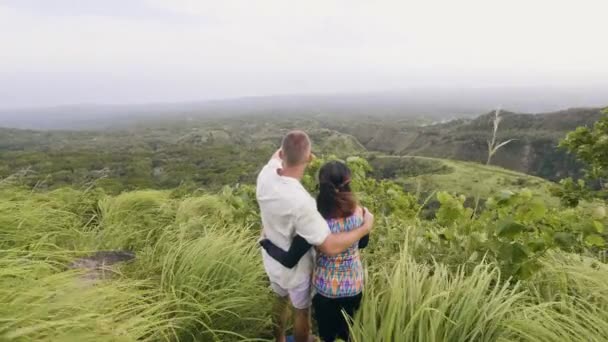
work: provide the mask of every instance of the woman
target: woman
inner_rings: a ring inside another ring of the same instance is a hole
[[[335,256],[329,256],[317,251],[313,276],[313,285],[315,293],[313,300],[314,316],[319,329],[319,335],[323,341],[334,341],[336,337],[348,341],[348,325],[342,311],[352,317],[359,306],[362,295],[364,273],[360,258],[359,249],[366,247],[370,236],[365,236],[358,244],[354,244],[345,251]],[[322,216],[326,219],[332,234],[359,228],[363,223],[364,209],[358,205],[355,197],[350,188],[350,171],[344,163],[336,161],[331,161],[322,166],[319,172],[319,194],[317,198],[317,207]],[[301,237],[296,235],[288,251],[284,251],[266,239],[260,242],[270,256],[289,268],[295,267],[300,258],[312,247]]]

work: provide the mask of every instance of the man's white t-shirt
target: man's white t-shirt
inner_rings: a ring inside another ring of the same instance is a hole
[[[265,237],[284,250],[288,250],[295,235],[299,235],[312,245],[321,245],[331,232],[325,220],[317,210],[315,201],[297,179],[289,177],[280,176],[276,171],[282,167],[281,160],[273,158],[264,167],[258,176],[257,181],[256,196],[260,208],[263,227]],[[287,290],[294,288],[310,280],[314,265],[312,249],[305,254],[294,268],[288,269],[272,258],[262,249],[264,267],[270,280]]]

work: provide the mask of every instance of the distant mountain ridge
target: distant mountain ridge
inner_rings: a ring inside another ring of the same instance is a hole
[[[550,111],[575,106],[600,106],[608,102],[608,84],[605,88],[577,89],[560,89],[533,87],[503,88],[416,88],[399,91],[367,93],[305,94],[245,97],[229,99],[175,103],[154,103],[131,105],[106,105],[86,104],[40,108],[0,109],[0,127],[7,127],[37,129],[103,129],[135,124],[147,120],[172,120],[210,118],[214,119],[241,116],[253,116],[268,115],[280,117],[327,117],[342,118],[357,117],[403,119],[409,119],[427,123],[438,122],[456,118],[471,117],[500,105],[521,112],[537,112]]]
[[[501,149],[493,158],[493,164],[509,169],[538,176],[554,181],[569,176],[581,176],[581,166],[574,158],[558,148],[557,144],[567,133],[579,126],[590,126],[601,117],[601,108],[574,108],[556,112],[535,114],[523,114],[503,111],[499,132],[499,140],[516,139]],[[471,119],[459,119],[444,123],[420,127],[378,123],[366,126],[358,125],[348,129],[344,126],[335,129],[343,130],[359,139],[368,149],[381,151],[399,155],[411,155],[443,158],[484,163],[487,158],[487,141],[491,135],[493,112]]]

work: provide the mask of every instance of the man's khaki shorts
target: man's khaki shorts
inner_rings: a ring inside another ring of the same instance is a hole
[[[270,285],[272,289],[278,296],[284,298],[288,296],[294,308],[299,309],[308,309],[311,305],[311,286],[310,281],[307,281],[302,284],[290,289],[285,289],[272,281]]]

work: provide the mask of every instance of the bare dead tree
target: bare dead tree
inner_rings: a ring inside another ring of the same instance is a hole
[[[496,153],[499,149],[506,145],[515,140],[516,139],[511,139],[501,142],[497,144],[497,134],[500,122],[502,121],[502,117],[500,115],[500,108],[496,109],[493,121],[493,132],[491,140],[487,140],[488,150],[488,156],[487,160],[486,165],[490,165],[492,158]]]

